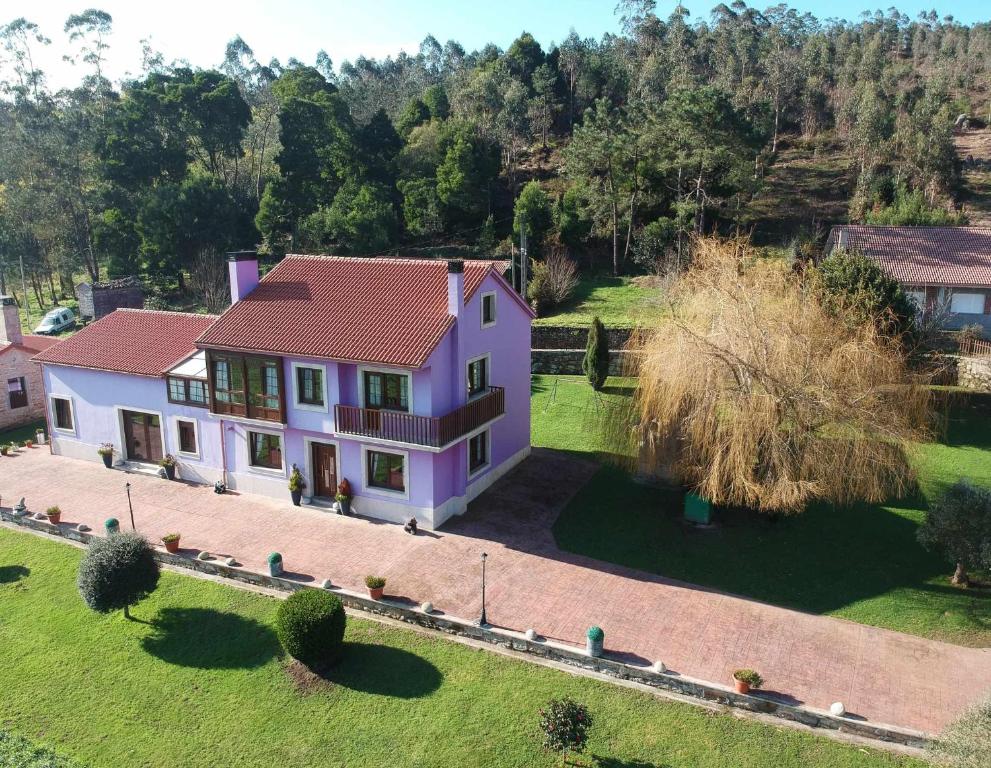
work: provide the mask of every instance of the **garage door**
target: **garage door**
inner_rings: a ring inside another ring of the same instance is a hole
[[[956,313],[979,314],[983,314],[984,310],[984,293],[959,293],[955,292],[952,296],[951,301],[951,312]]]

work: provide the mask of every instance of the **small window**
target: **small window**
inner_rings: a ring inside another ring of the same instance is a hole
[[[74,431],[74,422],[71,402],[68,398],[60,397],[52,397],[55,428],[64,431]]]
[[[182,402],[186,400],[186,393],[185,380],[173,377],[168,378],[169,399],[175,402]]]
[[[493,326],[496,322],[496,292],[488,292],[481,295],[482,321],[482,327]]]
[[[489,465],[489,432],[486,430],[469,439],[468,443],[469,459],[469,474],[474,474]]]
[[[369,409],[381,409],[407,412],[409,408],[409,376],[404,374],[395,374],[365,371],[364,376],[365,407]]]
[[[282,458],[282,449],[280,436],[267,433],[248,432],[250,455],[249,459],[251,466],[269,469],[279,470],[283,469]]]
[[[299,404],[321,407],[325,407],[323,384],[323,372],[321,368],[299,366],[296,370],[297,400]]]
[[[469,398],[484,393],[488,388],[488,356],[473,360],[468,363],[467,375],[468,392]]]
[[[951,304],[950,311],[953,313],[976,314],[983,314],[985,302],[983,293],[970,293],[954,292],[951,297]]]
[[[369,450],[366,454],[367,460],[367,480],[369,487],[405,493],[405,459],[404,455]]]
[[[197,455],[198,453],[196,438],[196,428],[194,422],[185,420],[178,420],[177,424],[179,447],[180,453]]]
[[[206,382],[199,380],[188,380],[187,384],[188,386],[188,402],[205,405],[208,403]]]
[[[207,394],[206,381],[176,377],[168,377],[168,395],[170,402],[203,406],[207,405]]]
[[[24,377],[16,377],[7,380],[9,407],[11,410],[28,407],[28,399],[26,387],[26,381]]]

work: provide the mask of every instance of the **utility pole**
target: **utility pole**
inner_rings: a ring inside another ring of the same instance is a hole
[[[525,300],[527,293],[527,277],[528,268],[527,245],[526,222],[525,218],[521,217],[520,222],[520,248],[521,268],[520,293]]]
[[[21,249],[19,256],[20,269],[22,286],[22,308],[24,315],[24,321],[26,322],[28,318],[28,309],[27,305],[28,301],[28,297],[26,285],[24,266],[23,249]]]

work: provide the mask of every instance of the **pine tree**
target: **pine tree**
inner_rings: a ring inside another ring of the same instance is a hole
[[[585,356],[583,362],[582,369],[594,390],[598,391],[602,389],[608,376],[609,362],[609,344],[606,330],[599,318],[595,316],[589,330]]]

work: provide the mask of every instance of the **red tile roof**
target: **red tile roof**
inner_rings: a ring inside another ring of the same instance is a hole
[[[157,377],[196,350],[194,340],[217,319],[215,315],[203,315],[175,312],[129,309],[118,309],[38,354],[33,359],[38,362]]]
[[[991,228],[975,227],[904,227],[882,226],[837,226],[832,228],[827,244],[827,251],[836,246],[859,251],[875,260],[891,275],[905,285],[916,286],[978,287],[991,288]]]
[[[12,349],[21,349],[28,353],[33,355],[46,349],[58,342],[57,338],[47,336],[37,335],[25,334],[19,344],[8,343],[4,342],[5,346],[0,346],[0,355]]]
[[[264,277],[250,294],[226,311],[198,340],[200,346],[393,365],[414,368],[421,367],[454,322],[448,313],[447,266],[445,261],[390,258],[323,257],[288,255]],[[465,261],[465,289],[466,303],[495,266],[494,261]]]

